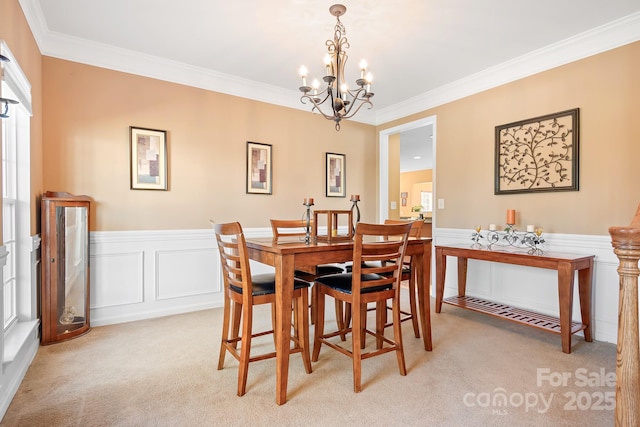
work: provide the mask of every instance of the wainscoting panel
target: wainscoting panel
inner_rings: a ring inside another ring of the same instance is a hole
[[[211,280],[220,276],[219,263],[215,262],[219,255],[217,249],[200,249],[194,250],[189,249],[185,250],[179,250],[157,251],[156,256],[157,278],[157,288],[156,299],[159,300],[217,293],[222,292],[222,284],[218,281]]]
[[[90,296],[92,309],[98,309],[140,303],[144,303],[144,251],[133,252],[105,253],[100,255],[90,254],[90,261],[91,281]]]
[[[557,271],[527,267],[469,260],[467,275],[467,294],[494,301],[558,317],[558,300]],[[593,335],[596,340],[615,343],[617,338],[618,293],[619,281],[617,270],[619,262],[612,249],[610,236],[597,236],[554,234],[545,234],[544,250],[558,252],[595,255],[594,272],[592,288],[592,321]],[[449,229],[437,228],[434,232],[434,245],[461,244],[472,244],[470,238],[471,230]],[[448,257],[444,297],[457,295],[457,263],[455,258]],[[580,321],[580,314],[577,279],[576,273],[574,289],[573,320]],[[444,305],[442,310],[452,310],[450,306]],[[431,295],[435,297],[435,287]]]

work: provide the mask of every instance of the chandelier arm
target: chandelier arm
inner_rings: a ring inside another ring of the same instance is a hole
[[[355,104],[354,102],[349,110],[349,111],[342,116],[342,119],[348,119],[354,116],[364,105],[369,105],[368,109],[369,109],[373,108],[373,104],[368,100],[361,100],[361,102],[355,110],[355,111],[351,112]]]
[[[327,90],[327,93],[322,101],[318,102],[310,95],[303,95],[301,98],[301,103],[306,104],[304,99],[308,99],[313,105],[312,112],[315,110],[321,114],[325,119],[330,120],[336,120],[335,111],[332,108],[333,115],[329,115],[324,112],[321,108],[322,104],[329,99],[333,100],[332,91]],[[333,102],[330,103],[333,104]]]

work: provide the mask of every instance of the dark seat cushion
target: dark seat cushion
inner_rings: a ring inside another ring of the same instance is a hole
[[[275,273],[266,273],[252,276],[252,280],[253,288],[252,295],[257,296],[266,295],[275,293]],[[308,282],[294,278],[294,289],[299,289],[311,286]],[[235,292],[242,294],[242,289],[243,288],[231,285],[230,288]]]
[[[411,272],[411,269],[409,265],[403,265],[402,272],[403,275],[412,273]],[[346,268],[347,272],[349,272],[349,274],[352,270],[352,266],[350,265],[349,264]],[[363,263],[363,267],[366,266],[367,268],[371,268],[375,266],[365,263]],[[393,273],[389,273],[389,275],[391,274]]]
[[[336,265],[327,264],[323,264],[315,267],[316,272],[315,274],[299,270],[295,270],[294,274],[296,278],[309,282],[314,282],[317,277],[320,276],[334,274],[344,273],[344,268]]]
[[[341,274],[334,274],[320,277],[316,279],[316,284],[321,284],[345,293],[350,294],[352,293],[352,273],[345,273]],[[393,285],[389,284],[387,285],[381,285],[362,289],[362,293],[376,292],[391,289]],[[364,281],[378,280],[382,276],[375,274],[365,274],[361,276],[361,280]]]
[[[344,268],[341,267],[336,265],[326,264],[322,264],[324,265],[318,265],[316,268],[317,275],[339,274],[344,272]]]

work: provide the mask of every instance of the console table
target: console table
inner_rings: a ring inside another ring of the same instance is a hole
[[[452,305],[535,327],[547,331],[560,334],[564,353],[571,353],[571,335],[583,329],[585,341],[592,342],[591,324],[591,289],[593,270],[594,255],[580,255],[548,252],[532,254],[521,251],[499,249],[471,248],[467,245],[438,246],[435,247],[436,265],[436,313],[441,313],[442,302]],[[558,276],[559,310],[559,319],[530,311],[465,295],[468,259],[518,265],[532,267],[557,270]],[[458,257],[458,295],[443,299],[447,256]],[[579,298],[582,323],[573,322],[572,317],[574,274],[577,270],[578,280]]]

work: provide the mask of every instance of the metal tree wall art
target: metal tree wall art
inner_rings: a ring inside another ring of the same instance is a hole
[[[579,108],[495,127],[495,194],[553,191],[578,191],[579,127]]]

